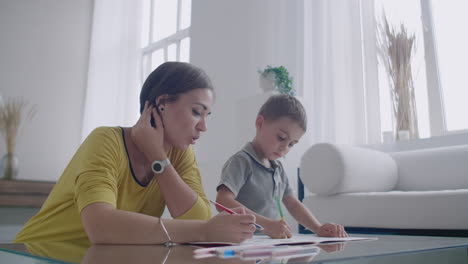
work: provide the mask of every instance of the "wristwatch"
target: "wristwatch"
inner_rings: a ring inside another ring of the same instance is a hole
[[[166,166],[171,165],[171,163],[169,159],[167,158],[163,160],[157,160],[153,162],[151,166],[152,170],[155,174],[160,174],[164,172]]]

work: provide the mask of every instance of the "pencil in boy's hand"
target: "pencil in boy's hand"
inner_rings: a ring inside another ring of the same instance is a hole
[[[216,207],[221,210],[229,213],[230,214],[237,214],[237,213],[226,207],[214,201],[210,200],[208,200],[216,206],[214,207]],[[263,230],[264,228],[260,225],[255,223],[251,223],[259,230]]]
[[[277,205],[279,212],[280,215],[282,220],[284,221],[284,215],[282,209],[281,202],[279,196],[277,196],[275,197],[277,204]]]

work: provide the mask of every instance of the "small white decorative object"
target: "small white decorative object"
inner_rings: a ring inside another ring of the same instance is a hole
[[[394,135],[393,131],[385,131],[382,133],[383,143],[385,144],[389,144],[394,142]]]
[[[262,90],[267,93],[275,93],[288,94],[294,97],[296,93],[293,87],[293,80],[288,71],[284,66],[273,67],[269,65],[263,70],[259,70],[258,72],[260,76],[260,82],[259,84]]]
[[[272,93],[276,91],[275,77],[273,73],[269,73],[265,74],[259,74],[259,86],[264,93]]]
[[[410,138],[410,132],[407,130],[401,130],[399,131],[398,132],[398,140],[402,141],[405,140],[409,140]]]

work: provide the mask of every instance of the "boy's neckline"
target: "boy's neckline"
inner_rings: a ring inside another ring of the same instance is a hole
[[[254,141],[250,142],[250,143],[252,147],[256,157],[259,162],[267,168],[272,168],[272,164],[270,160],[263,157],[262,153],[259,150]]]
[[[259,153],[255,147],[255,144],[252,142],[248,142],[244,148],[243,150],[250,155],[253,159],[264,167],[268,169],[275,169],[279,166],[277,162],[277,161],[266,159],[265,160],[267,161],[268,165],[266,165],[260,157]]]

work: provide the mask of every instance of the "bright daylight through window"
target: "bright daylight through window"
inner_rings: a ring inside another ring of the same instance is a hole
[[[432,9],[434,33],[437,50],[438,67],[440,75],[440,82],[444,106],[446,128],[449,131],[464,130],[468,129],[468,82],[466,77],[468,73],[466,65],[468,61],[468,36],[466,27],[468,26],[468,17],[466,13],[468,9],[468,1],[464,0],[446,0],[442,1],[432,1]]]
[[[188,62],[190,57],[190,36],[191,14],[191,0],[144,0],[142,16],[142,74],[141,79],[144,80],[150,72],[166,61],[179,61]]]
[[[415,138],[424,138],[468,130],[468,119],[466,115],[468,111],[468,83],[465,78],[467,74],[465,65],[468,60],[468,36],[463,29],[468,25],[468,17],[465,13],[468,8],[468,1],[461,0],[432,1],[428,0],[375,0],[375,16],[378,24],[382,24],[384,14],[390,26],[398,32],[402,25],[407,29],[407,34],[415,36],[411,68],[412,79],[414,90],[418,136]],[[379,78],[381,121],[381,131],[395,131],[395,115],[391,106],[399,99],[391,96],[391,86],[386,69],[379,59]]]

